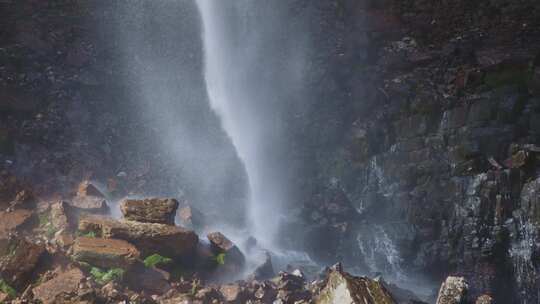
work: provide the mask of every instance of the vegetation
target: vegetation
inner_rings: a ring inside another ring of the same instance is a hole
[[[17,294],[17,291],[6,282],[2,279],[0,279],[0,291],[7,294],[12,298],[16,298]]]
[[[79,231],[78,230],[76,234],[78,237],[82,237],[95,238],[97,237],[97,234],[93,231],[88,232],[86,233]]]
[[[174,261],[173,260],[167,257],[162,256],[158,254],[152,254],[144,259],[144,265],[147,267],[153,267],[165,265],[170,264]]]
[[[214,259],[217,264],[220,265],[224,265],[225,263],[226,254],[225,253],[221,253],[217,255],[216,255]]]
[[[112,281],[117,281],[122,280],[125,272],[123,269],[119,268],[113,268],[106,271],[96,267],[92,267],[90,271],[90,273],[96,282],[103,285],[108,283]]]

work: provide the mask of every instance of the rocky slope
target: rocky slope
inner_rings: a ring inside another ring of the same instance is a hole
[[[449,275],[464,277],[447,283],[451,286],[467,281],[467,292],[457,298],[462,302],[487,301],[492,297],[499,303],[537,303],[538,299],[538,218],[540,131],[540,8],[536,1],[437,1],[299,0],[290,3],[309,26],[311,64],[306,70],[311,96],[306,96],[306,102],[292,108],[283,121],[288,132],[286,152],[297,177],[292,183],[290,214],[298,216],[283,227],[283,246],[294,247],[303,242],[311,256],[323,265],[343,261],[347,269],[393,276],[402,281],[421,273],[437,285]],[[0,2],[0,199],[3,232],[40,230],[43,240],[15,238],[17,245],[4,247],[6,254],[19,247],[25,254],[17,254],[16,264],[40,265],[38,257],[44,256],[49,266],[60,265],[64,268],[34,277],[33,269],[18,274],[9,260],[4,269],[23,298],[31,294],[23,291],[29,278],[36,295],[51,302],[54,297],[38,280],[64,286],[80,296],[115,297],[143,297],[140,292],[121,291],[112,283],[98,288],[92,285],[97,278],[116,274],[95,271],[88,287],[80,289],[78,283],[92,277],[86,268],[70,263],[71,253],[51,249],[50,240],[69,246],[75,232],[53,235],[65,226],[73,230],[80,220],[77,214],[69,215],[70,205],[102,214],[108,211],[102,197],[78,200],[75,188],[81,179],[95,179],[106,185],[108,197],[119,198],[127,194],[157,193],[168,196],[186,195],[213,218],[224,216],[241,224],[245,186],[243,170],[217,120],[207,106],[202,77],[200,30],[196,11],[191,1],[156,2],[147,8],[144,1],[123,2],[93,1],[7,1]],[[159,89],[161,84],[173,88],[180,101],[167,122],[185,131],[182,137],[197,154],[181,147],[173,153],[163,152],[160,141],[173,141],[179,134],[168,132],[154,122],[163,119],[150,111],[153,105],[165,106],[159,94],[144,95],[146,86]],[[202,288],[199,299],[244,294],[244,290],[279,293],[280,283]],[[86,234],[124,235],[130,243],[147,232],[130,233],[131,225],[114,221],[104,228],[88,230]],[[160,245],[145,241],[135,244],[118,243],[118,254],[140,266],[143,248]],[[155,52],[173,67],[172,71],[149,79],[139,78],[146,66],[164,64],[149,60]],[[198,284],[172,280],[171,302],[179,301]],[[148,28],[157,21],[158,15],[177,38],[166,42]],[[52,213],[51,225],[39,224],[38,208],[17,206],[36,203]],[[144,33],[133,38],[153,41],[142,51],[122,42],[134,33]],[[306,288],[293,276],[282,274],[294,283],[282,283],[305,295]],[[82,238],[75,247],[84,258],[89,246]],[[25,190],[30,184],[37,199],[33,201]],[[182,235],[175,227],[164,238]],[[186,217],[191,218],[191,208],[183,206]],[[180,248],[163,248],[171,254]],[[148,227],[165,223],[136,224]],[[150,273],[163,279],[162,271]],[[144,8],[156,14],[141,14]],[[125,17],[135,15],[140,23]]]

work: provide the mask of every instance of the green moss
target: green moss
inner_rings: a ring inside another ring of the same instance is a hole
[[[144,265],[147,267],[153,267],[165,265],[170,264],[174,261],[173,260],[167,257],[162,256],[158,254],[152,254],[144,259]]]
[[[226,254],[225,253],[221,253],[219,254],[214,257],[214,261],[219,265],[224,265],[225,263]]]
[[[2,279],[0,279],[0,291],[7,294],[12,298],[16,298],[17,294],[17,291],[6,282]]]
[[[112,281],[118,281],[122,280],[125,272],[123,269],[119,268],[114,268],[107,270],[106,271],[96,267],[92,267],[90,271],[90,273],[96,282],[100,284],[104,285]]]

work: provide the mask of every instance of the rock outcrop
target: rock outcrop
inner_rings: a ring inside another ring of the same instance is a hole
[[[392,296],[381,283],[364,277],[354,277],[348,274],[338,270],[332,270],[329,274],[324,287],[316,298],[314,303],[321,304],[354,303],[355,304],[371,303],[382,304],[395,304],[397,303]]]
[[[147,199],[125,199],[121,204],[120,208],[125,219],[140,222],[174,225],[175,216],[179,205],[178,201],[176,199],[164,198],[151,198]]]
[[[123,240],[96,238],[86,237],[80,237],[75,240],[73,247],[73,253],[72,257],[77,261],[87,263],[91,265],[106,269],[119,267],[120,268],[127,269],[132,265],[140,258],[140,254],[136,247]]]
[[[93,213],[104,214],[108,212],[109,210],[105,197],[93,184],[87,181],[83,181],[78,188],[77,194],[69,203],[74,207],[84,212]]]
[[[165,256],[173,257],[182,256],[189,256],[195,251],[198,241],[198,237],[193,231],[179,227],[170,225],[151,223],[146,223],[122,220],[116,220],[108,218],[93,216],[86,216],[81,219],[79,223],[79,230],[83,232],[92,232],[101,237],[124,240],[136,246],[141,252],[143,256],[159,253]]]
[[[42,302],[43,304],[62,303],[60,297],[66,295],[76,295],[79,289],[79,284],[84,280],[85,276],[83,272],[79,269],[75,268],[64,272],[32,289],[32,291],[34,298]],[[64,303],[70,303],[69,301]]]

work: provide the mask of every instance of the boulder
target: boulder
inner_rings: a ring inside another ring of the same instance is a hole
[[[16,287],[22,287],[30,277],[32,273],[38,264],[41,257],[46,251],[45,246],[31,242],[25,238],[14,237],[7,241],[7,246],[2,249],[0,260],[0,276],[10,284]]]
[[[151,198],[142,200],[130,199],[125,199],[121,204],[120,209],[125,219],[140,222],[174,225],[174,218],[179,204],[177,200],[168,198]]]
[[[168,291],[171,287],[169,282],[170,278],[170,274],[163,270],[153,267],[146,267],[141,263],[137,263],[133,269],[130,272],[126,279],[130,287],[134,290],[143,291],[150,294],[162,294]]]
[[[493,304],[494,302],[493,298],[491,296],[487,295],[483,295],[479,297],[478,297],[475,303],[476,304]]]
[[[366,303],[389,304],[395,304],[396,302],[392,296],[384,286],[383,284],[365,277],[355,277],[345,272],[337,270],[332,270],[328,275],[325,286],[316,297],[315,302],[317,304],[336,304],[341,303],[362,304]]]
[[[100,268],[122,268],[124,269],[135,263],[140,256],[140,254],[136,247],[123,240],[80,237],[75,240],[73,248],[73,253],[72,257],[79,262],[84,262]]]
[[[12,232],[23,229],[30,226],[32,222],[33,212],[30,210],[23,209],[20,209],[9,212],[3,211],[0,212],[0,235],[6,235]]]
[[[104,196],[94,185],[87,181],[83,181],[78,188],[77,194],[69,204],[83,212],[103,214],[107,213],[109,209]]]
[[[208,233],[207,237],[210,242],[212,251],[216,254],[225,253],[225,259],[227,263],[233,263],[239,266],[243,266],[245,262],[245,258],[243,254],[237,246],[225,236],[219,232]]]
[[[264,280],[272,278],[275,276],[274,268],[273,267],[270,253],[266,252],[265,253],[265,258],[262,264],[257,267],[254,271],[252,277],[256,280]]]
[[[249,297],[249,295],[245,289],[241,286],[238,284],[228,284],[226,285],[222,285],[220,288],[220,292],[222,295],[225,302],[226,303],[232,303],[239,304],[246,303]]]
[[[437,299],[436,304],[464,304],[466,300],[466,296],[468,289],[468,285],[464,278],[462,277],[449,276],[442,284],[439,291]]]
[[[157,253],[164,256],[171,257],[180,257],[190,255],[194,252],[198,243],[198,237],[193,231],[183,228],[164,224],[146,223],[122,220],[115,220],[110,218],[93,216],[84,216],[79,223],[79,230],[83,232],[93,232],[105,238],[111,238],[125,240],[136,246],[140,250],[142,255],[146,256]]]
[[[88,181],[84,181],[79,184],[77,191],[77,196],[83,197],[86,196],[92,196],[96,197],[105,198],[105,197],[101,191],[94,185],[90,182]]]
[[[50,210],[50,219],[52,227],[56,230],[68,230],[71,228],[72,224],[68,215],[69,204],[64,201],[60,201],[51,205]]]
[[[56,303],[57,298],[65,294],[76,294],[79,288],[79,284],[82,282],[85,277],[83,273],[80,269],[75,268],[65,272],[52,279],[47,281],[32,289],[33,294],[35,299],[40,301],[44,304]]]

